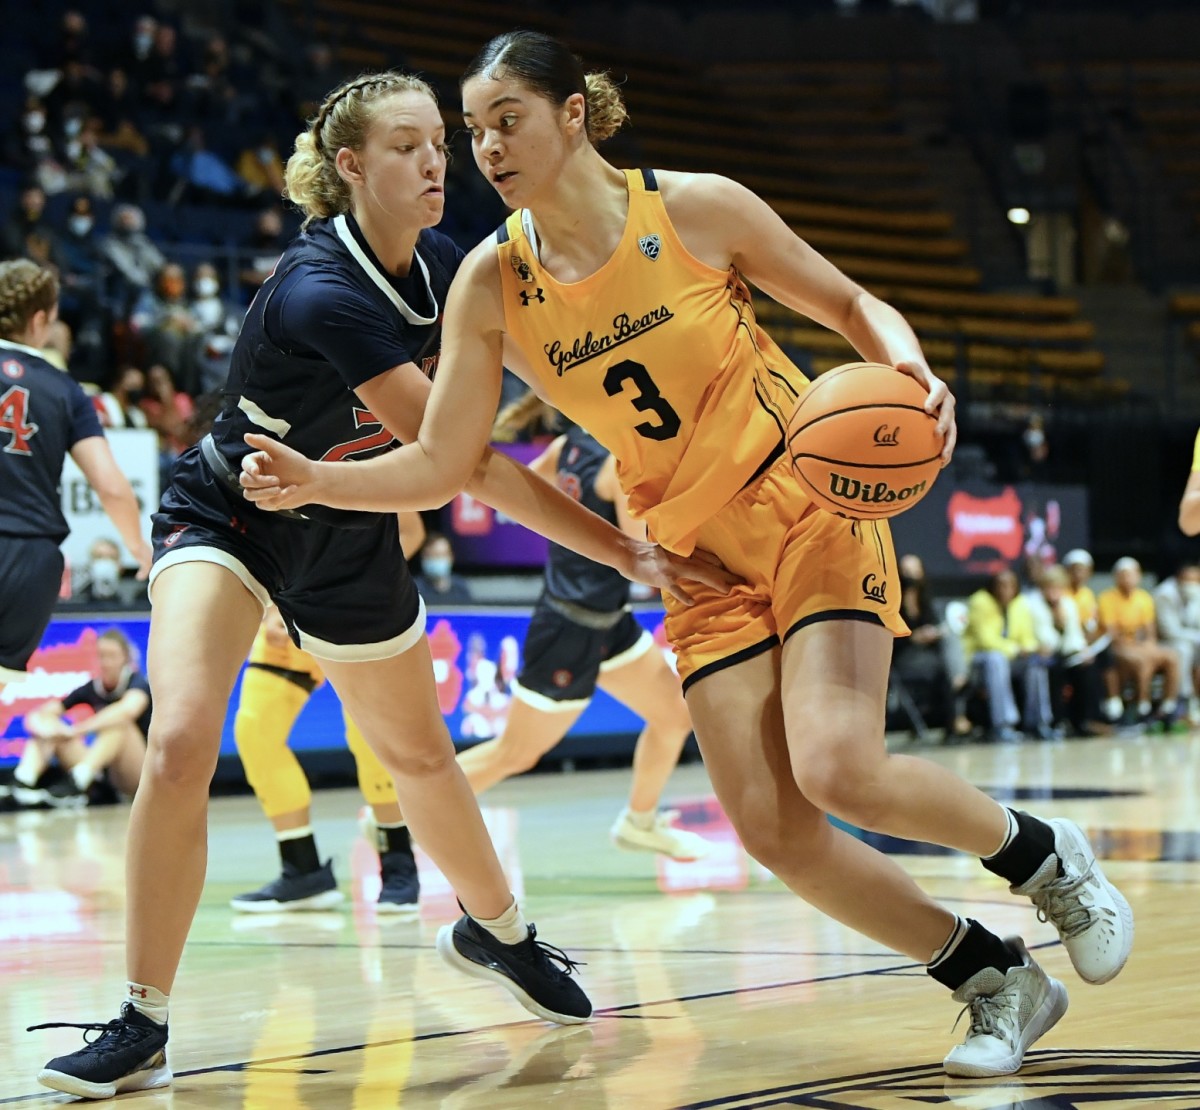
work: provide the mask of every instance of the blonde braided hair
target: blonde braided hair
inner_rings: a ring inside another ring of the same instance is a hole
[[[372,120],[375,105],[384,98],[398,93],[415,92],[426,95],[436,103],[437,99],[432,87],[419,77],[394,70],[365,74],[343,84],[328,95],[306,130],[297,136],[294,151],[286,165],[284,195],[305,212],[306,222],[347,212],[350,208],[350,187],[337,171],[335,159],[340,148],[362,149]]]
[[[19,340],[25,333],[34,315],[39,311],[51,312],[57,303],[59,290],[58,280],[54,272],[26,259],[0,262],[0,339]]]

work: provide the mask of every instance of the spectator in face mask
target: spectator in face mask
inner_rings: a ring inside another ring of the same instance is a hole
[[[195,374],[188,390],[194,395],[221,389],[226,383],[233,349],[243,313],[222,298],[217,268],[210,263],[201,263],[195,270],[192,284],[193,294],[190,309],[202,328],[202,336],[196,355]]]
[[[99,414],[102,426],[110,428],[146,428],[148,423],[145,415],[139,406],[145,392],[145,377],[142,370],[132,365],[119,370],[113,388],[92,399]]]
[[[156,277],[153,291],[146,291],[138,298],[130,318],[131,329],[142,339],[145,362],[164,365],[170,372],[173,378],[185,392],[194,392],[196,359],[204,329],[194,314],[187,297],[187,283],[183,267],[175,263],[167,263]]]
[[[434,606],[443,606],[469,604],[473,600],[471,590],[466,580],[453,574],[454,554],[448,538],[440,533],[430,533],[421,551],[421,574],[414,577],[418,591],[427,604]]]
[[[1174,575],[1164,580],[1155,590],[1154,597],[1159,635],[1164,646],[1175,649],[1180,661],[1180,696],[1188,708],[1189,716],[1194,723],[1200,722],[1200,700],[1197,696],[1197,679],[1200,668],[1200,563],[1190,559],[1181,564]]]
[[[120,603],[119,585],[121,576],[120,550],[115,541],[107,538],[99,538],[92,543],[88,553],[88,562],[82,577],[83,581],[73,595],[72,600],[101,604],[115,605]]]
[[[167,263],[166,258],[145,232],[145,218],[140,208],[131,204],[122,204],[113,208],[110,231],[99,243],[99,253],[114,268],[117,287],[114,291],[115,308],[122,314],[127,313],[134,298],[142,292],[151,288],[155,277]]]

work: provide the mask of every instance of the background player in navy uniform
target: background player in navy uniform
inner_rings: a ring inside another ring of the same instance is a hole
[[[70,531],[62,512],[59,488],[65,456],[69,453],[80,468],[145,576],[150,564],[150,548],[141,534],[136,497],[104,437],[93,406],[78,384],[45,359],[40,350],[57,318],[58,284],[55,274],[26,259],[0,262],[0,491],[0,687],[20,679],[48,624],[62,581],[63,559],[59,546]]]
[[[628,609],[629,583],[619,572],[552,542],[549,549],[542,594],[532,614],[521,653],[521,669],[513,686],[513,698],[502,733],[462,751],[457,758],[476,794],[531,767],[560,741],[590,702],[597,686],[644,718],[646,723],[635,748],[629,801],[611,828],[612,840],[622,849],[660,853],[681,860],[695,860],[707,854],[709,843],[693,833],[672,826],[673,813],[657,811],[660,799],[692,728],[678,680],[649,635]],[[645,538],[645,526],[632,518],[617,479],[614,457],[582,428],[570,424],[529,467],[593,512],[641,540]],[[541,423],[552,410],[531,393],[502,412],[496,422],[496,436],[509,439],[532,423]]]
[[[229,696],[269,599],[274,599],[296,644],[318,658],[346,708],[395,781],[399,801],[415,837],[449,880],[467,913],[438,934],[438,952],[458,970],[502,984],[539,1017],[561,1023],[583,1022],[592,1011],[566,957],[538,941],[516,905],[440,713],[421,603],[403,560],[395,515],[314,508],[302,514],[265,512],[242,498],[237,478],[249,431],[267,431],[309,458],[340,462],[385,452],[418,434],[438,350],[441,307],[462,252],[431,229],[442,217],[445,128],[432,92],[420,79],[386,72],[359,78],[332,92],[298,142],[287,169],[287,193],[310,216],[254,299],[235,346],[224,405],[209,436],[180,457],[156,518],[148,671],[157,695],[147,760],[131,817],[128,847],[127,988],[120,1015],[83,1049],[51,1061],[37,1078],[47,1086],[92,1099],[167,1084],[172,1079],[166,1058],[168,1000],[205,874],[207,797]],[[502,455],[481,459],[471,492],[506,514],[685,599],[681,577],[728,589],[733,577],[704,560],[686,560],[632,540]]]
[[[20,789],[13,790],[18,801],[37,801],[43,792],[51,805],[85,804],[90,786],[106,772],[111,785],[125,795],[135,795],[142,768],[151,715],[151,695],[147,680],[135,667],[132,645],[120,630],[108,629],[97,638],[98,676],[61,698],[45,702],[25,718],[31,737],[18,764],[18,775],[26,781],[36,781],[55,758],[70,773],[67,778],[30,798]],[[92,708],[93,715],[71,722],[63,714],[80,704]],[[85,736],[93,736],[92,744],[84,746]]]

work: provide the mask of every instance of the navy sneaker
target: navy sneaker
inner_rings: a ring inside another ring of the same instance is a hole
[[[168,1086],[173,1078],[166,1059],[165,1049],[168,1038],[168,1025],[158,1024],[138,1011],[127,1001],[122,1007],[120,1017],[106,1023],[50,1023],[29,1027],[29,1031],[51,1028],[76,1028],[101,1034],[76,1052],[50,1060],[36,1078],[44,1086],[82,1098],[98,1099],[111,1098],[119,1093]]]
[[[345,897],[338,889],[332,870],[332,860],[327,860],[323,867],[313,872],[302,872],[285,862],[282,874],[258,890],[237,896],[229,903],[234,910],[247,913],[268,913],[325,910],[341,904]]]
[[[395,915],[413,915],[419,912],[419,879],[416,861],[410,846],[406,851],[401,849],[385,852],[380,855],[381,887],[377,905],[377,913]]]
[[[560,950],[537,940],[535,927],[530,923],[528,938],[517,945],[505,945],[468,915],[464,915],[452,926],[444,926],[437,935],[437,951],[445,962],[468,975],[498,983],[510,992],[526,1009],[545,1020],[564,1025],[583,1023],[593,1014],[591,1002],[580,986],[570,977],[577,965]]]

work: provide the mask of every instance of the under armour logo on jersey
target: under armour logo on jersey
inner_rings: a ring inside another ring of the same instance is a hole
[[[510,259],[512,267],[522,282],[531,283],[535,281],[530,265],[518,256],[512,255]]]
[[[639,248],[644,255],[652,261],[657,260],[661,251],[661,242],[660,237],[656,234],[650,234],[639,238],[638,243]]]
[[[543,289],[539,287],[533,293],[523,290],[519,292],[523,307],[528,307],[533,300],[542,304],[545,300],[543,293]]]

